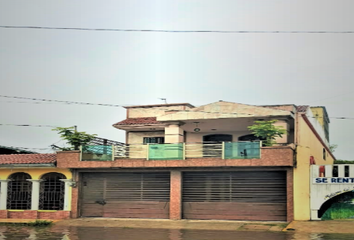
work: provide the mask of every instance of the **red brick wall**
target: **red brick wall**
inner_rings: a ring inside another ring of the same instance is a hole
[[[78,208],[79,200],[78,201],[79,193],[79,188],[80,184],[79,183],[80,179],[79,178],[79,174],[74,169],[73,174],[73,179],[77,184],[77,186],[72,188],[71,208],[71,218],[78,218],[79,216],[79,212]]]
[[[69,219],[70,217],[70,211],[59,211],[55,212],[38,212],[38,219]]]
[[[290,222],[294,220],[294,205],[293,200],[294,196],[293,189],[293,169],[288,169],[287,172],[286,181],[287,179],[287,222]]]
[[[170,188],[170,219],[176,220],[180,220],[182,216],[182,175],[181,171],[171,171]]]
[[[6,210],[0,210],[0,219],[4,219],[8,218],[8,211]]]
[[[200,158],[181,160],[160,160],[130,159],[115,159],[115,161],[80,161],[80,151],[58,152],[57,155],[57,166],[60,168],[113,168],[119,167],[124,168],[158,168],[189,167],[221,167],[230,166],[228,167],[245,166],[293,166],[293,150],[289,147],[263,147],[261,150],[261,159],[232,159],[226,160],[219,158]]]
[[[0,219],[49,219],[53,220],[58,219],[69,219],[70,217],[70,211],[66,211],[46,212],[42,212],[34,210],[14,211],[5,210],[1,210],[0,213]]]

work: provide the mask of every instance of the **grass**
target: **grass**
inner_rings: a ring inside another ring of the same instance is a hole
[[[349,203],[335,203],[328,209],[322,217],[322,220],[326,220],[343,219],[353,219],[354,217],[354,205]]]
[[[53,223],[52,221],[42,220],[37,220],[33,222],[28,222],[27,225],[30,226],[40,227],[43,226],[48,226],[52,224]]]
[[[16,226],[24,226],[41,227],[49,226],[53,223],[52,221],[42,220],[36,220],[32,222],[8,222],[0,223],[0,225],[4,225],[9,226],[7,225]]]

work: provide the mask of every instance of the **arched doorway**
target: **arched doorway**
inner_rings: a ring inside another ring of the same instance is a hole
[[[261,141],[266,140],[266,139],[262,137],[258,137],[253,134],[247,134],[249,135],[245,135],[238,138],[239,141]]]
[[[207,135],[203,136],[203,142],[206,143],[216,143],[227,142],[231,142],[232,140],[232,135],[228,134],[210,134],[212,135]]]
[[[65,182],[59,180],[62,179],[66,179],[65,175],[58,173],[48,173],[44,175],[43,175],[41,179],[42,180],[43,180],[40,184],[39,208],[41,210],[63,210],[64,208],[65,186]]]
[[[30,175],[26,173],[21,172],[19,173],[15,173],[9,176],[9,180],[7,192],[7,209],[16,210],[26,210],[31,209],[32,191],[32,182],[26,180],[28,179],[32,179]]]
[[[210,134],[212,135],[207,135],[203,136],[203,157],[212,157],[221,158],[222,156],[222,148],[221,143],[224,142],[232,142],[232,135],[228,134]]]
[[[345,192],[330,199],[323,203],[321,207],[318,211],[318,218],[321,218],[322,220],[339,219],[345,219],[354,218],[354,192]]]

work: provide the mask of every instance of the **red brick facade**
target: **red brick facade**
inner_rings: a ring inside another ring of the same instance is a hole
[[[170,193],[170,219],[176,220],[180,220],[182,217],[182,207],[181,209],[182,203],[182,175],[181,171],[171,171],[171,177],[170,182],[171,180],[170,186],[171,184]]]
[[[118,158],[113,161],[80,161],[80,151],[58,152],[57,157],[57,167],[62,168],[73,168],[77,169],[84,168],[92,169],[99,168],[163,168],[186,167],[267,167],[284,166],[293,167],[293,149],[287,146],[285,147],[265,147],[261,148],[261,159],[232,159],[210,158],[198,158],[182,160],[156,160],[158,161],[141,159],[122,159]]]
[[[0,210],[0,219],[48,219],[52,220],[69,219],[70,217],[70,211],[46,211],[26,210],[22,210],[24,211],[18,210],[14,211],[8,210]]]
[[[222,171],[226,168],[235,170],[241,168],[250,170],[254,168],[257,169],[282,170],[287,172],[286,178],[287,184],[287,221],[293,221],[293,163],[294,159],[293,148],[288,147],[265,147],[261,149],[261,159],[231,159],[227,160],[218,158],[200,158],[181,160],[162,160],[126,159],[115,159],[115,161],[80,161],[80,151],[60,152],[57,155],[57,166],[60,168],[68,168],[75,169],[73,173],[73,180],[78,183],[76,187],[72,188],[71,218],[76,218],[80,217],[79,202],[80,176],[80,171],[108,171],[110,172],[115,171],[119,172],[130,171],[171,171],[170,186],[170,219],[177,220],[182,219],[182,172],[191,170],[196,171]]]

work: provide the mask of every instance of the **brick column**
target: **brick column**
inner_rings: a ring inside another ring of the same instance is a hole
[[[76,186],[71,188],[72,197],[71,200],[71,218],[78,218],[79,216],[78,201],[79,193],[78,188],[80,187],[79,180],[79,173],[75,170],[74,169],[72,173],[73,179],[73,181],[77,183],[77,185]]]
[[[28,179],[26,180],[32,182],[32,193],[31,210],[38,210],[39,206],[39,202],[40,188],[40,182],[44,181],[42,180],[38,180]]]
[[[290,222],[294,220],[294,201],[293,182],[293,169],[291,168],[286,171],[287,187],[287,222]]]
[[[182,172],[173,170],[171,173],[170,178],[171,176],[170,183],[170,219],[175,220],[180,220],[182,217]]]
[[[7,208],[7,196],[8,186],[8,182],[12,180],[7,179],[5,180],[0,180],[1,184],[0,201],[0,210],[6,210]]]

